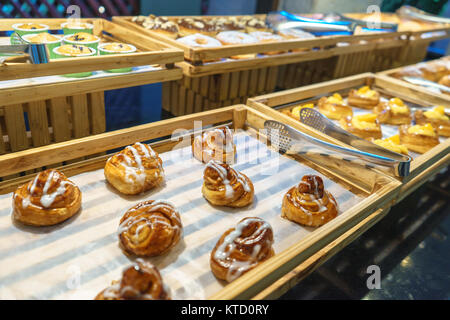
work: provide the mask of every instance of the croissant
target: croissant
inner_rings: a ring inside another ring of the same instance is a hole
[[[41,172],[30,182],[19,187],[13,194],[13,216],[16,220],[28,225],[41,226],[47,226],[56,224],[68,219],[77,213],[81,207],[81,192],[79,188],[62,173],[55,169],[48,169]]]
[[[132,195],[141,193],[147,191],[160,184],[164,178],[164,172],[162,166],[162,161],[157,153],[148,145],[137,142],[133,146],[128,146],[108,159],[105,166],[104,171],[105,176],[109,183],[122,193]]]
[[[225,163],[230,163],[234,162],[236,151],[236,146],[234,145],[232,131],[227,126],[219,128],[213,130],[204,132],[203,134],[196,137],[195,138],[192,145],[193,154],[196,159],[205,163],[207,163],[211,160],[216,160]]]
[[[119,232],[119,240],[122,247],[126,252],[140,256],[156,256],[164,253],[173,247],[179,242],[182,232],[182,225],[180,216],[174,205],[169,202],[162,200],[149,200],[140,203],[128,210],[120,220]]]
[[[121,281],[112,281],[112,285],[100,292],[95,298],[95,300],[170,300],[170,295],[167,288],[164,284],[159,271],[152,264],[141,259],[137,259],[135,263],[128,267],[123,271]]]
[[[282,216],[290,220],[306,226],[317,227],[322,225],[336,217],[338,213],[337,203],[332,195],[324,189],[323,181],[320,176],[312,175],[305,175],[297,186],[292,187],[284,196],[282,204]]]
[[[233,169],[227,164],[223,164],[213,160],[211,160],[207,165],[204,171],[204,182],[202,188],[202,194],[210,203],[214,205],[234,207],[243,207],[248,205],[253,202],[254,192],[254,187],[250,179],[245,175]]]
[[[260,263],[275,255],[272,246],[274,240],[272,228],[269,223],[258,217],[248,217],[243,219],[233,228],[231,228],[224,233],[216,244],[211,253],[210,260],[211,269],[214,275],[219,279],[229,282],[234,280],[244,273],[254,268]]]

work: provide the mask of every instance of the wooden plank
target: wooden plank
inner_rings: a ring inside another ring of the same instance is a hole
[[[195,94],[194,101],[194,113],[197,113],[203,111],[204,106],[203,103],[204,103],[203,98],[200,94]]]
[[[106,132],[105,102],[104,104],[104,91],[99,92],[95,92],[88,94],[87,98],[88,98],[89,119],[90,121],[90,130],[91,134],[96,134]]]
[[[234,99],[238,96],[240,81],[240,72],[238,71],[234,72],[232,72],[230,76],[229,94],[228,97],[230,99]]]
[[[259,71],[258,69],[254,69],[250,70],[249,82],[248,83],[248,96],[253,96],[256,94],[258,81]]]
[[[243,97],[248,95],[248,86],[250,71],[248,70],[244,70],[240,72],[240,81],[238,97]]]
[[[29,145],[25,123],[23,107],[19,103],[14,105],[8,105],[4,107],[5,115],[5,121],[7,133],[9,140],[10,147],[12,152],[14,152],[26,149],[30,146]]]
[[[186,114],[192,114],[194,111],[194,105],[195,93],[191,90],[188,89],[187,91],[186,100]]]
[[[50,121],[52,126],[53,132],[53,142],[59,142],[69,140],[71,137],[71,125],[69,121],[69,106],[66,97],[59,97],[48,100],[48,106],[50,117]]]
[[[4,139],[2,128],[1,124],[0,126],[0,154],[2,154],[6,152],[6,149]]]
[[[166,111],[170,113],[172,113],[171,106],[171,89],[172,85],[171,82],[163,82],[162,85],[162,108]]]
[[[268,92],[272,92],[275,90],[275,86],[276,86],[279,69],[278,67],[274,66],[268,68],[267,83],[266,81],[265,91]]]
[[[219,89],[219,95],[218,100],[221,101],[228,99],[229,95],[230,77],[230,73],[222,73],[224,74],[220,74]]]
[[[76,95],[69,97],[69,102],[71,109],[71,119],[73,128],[72,129],[74,138],[78,138],[88,136],[90,133],[89,113],[88,106],[87,95]]]
[[[33,145],[35,147],[46,145],[50,143],[49,125],[47,114],[47,109],[45,101],[41,100],[28,103],[28,108],[27,112]]]
[[[179,86],[178,95],[178,113],[179,115],[183,115],[187,114],[186,111],[186,93],[187,89],[183,86]]]
[[[178,90],[179,84],[176,82],[178,81],[172,81],[171,84],[171,113],[176,116],[179,116],[179,108],[178,104],[179,100],[178,101],[178,96],[179,88]]]
[[[259,69],[259,70],[257,86],[257,94],[260,94],[264,92],[266,85],[267,80],[267,76],[268,68],[263,68]]]

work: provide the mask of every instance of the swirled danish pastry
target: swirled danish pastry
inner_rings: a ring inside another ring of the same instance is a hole
[[[214,160],[225,163],[233,163],[235,158],[236,150],[233,140],[233,135],[230,129],[226,126],[212,130],[203,132],[203,134],[196,137],[193,142],[192,147],[193,154],[196,159],[207,164],[210,160]]]
[[[282,204],[282,216],[290,220],[306,226],[317,227],[322,225],[336,217],[338,213],[338,207],[333,195],[324,189],[323,181],[319,176],[311,175],[305,175],[297,186],[292,187],[284,196]]]
[[[149,145],[136,142],[134,145],[128,146],[108,159],[105,166],[104,171],[105,176],[109,183],[122,193],[132,195],[141,193],[147,191],[160,184],[164,178],[164,171],[162,167],[162,161],[159,156]]]
[[[13,217],[17,220],[25,224],[37,226],[47,226],[59,223],[71,217],[77,213],[81,206],[81,192],[79,188],[62,173],[55,169],[48,169],[41,172],[30,182],[19,187],[13,194]]]
[[[204,171],[204,182],[202,188],[202,194],[210,203],[214,205],[234,207],[243,207],[248,205],[253,202],[254,192],[254,187],[250,179],[245,175],[233,169],[227,164],[222,164],[212,159],[207,165]]]
[[[178,212],[174,205],[167,201],[161,200],[149,200],[140,203],[128,210],[121,219],[118,233],[121,246],[127,253],[142,256],[154,256],[163,254],[176,245],[180,240],[182,233],[182,223]]]
[[[246,272],[256,267],[257,265],[273,256],[274,252],[272,245],[274,241],[272,228],[269,223],[262,219],[257,217],[248,217],[241,220],[235,227],[231,228],[224,233],[216,244],[211,253],[210,262],[211,269],[214,275],[219,279],[231,282]]]
[[[95,300],[170,300],[170,295],[166,286],[163,282],[160,273],[154,265],[141,259],[137,259],[135,263],[128,267],[123,271],[121,280],[112,282],[112,285],[100,292],[95,298]]]

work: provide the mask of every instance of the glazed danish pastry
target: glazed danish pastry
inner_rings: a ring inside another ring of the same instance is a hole
[[[149,145],[136,142],[133,146],[128,146],[108,159],[104,169],[104,174],[109,183],[119,191],[124,194],[133,195],[147,191],[160,184],[164,178],[164,172],[162,166],[162,161],[159,156]]]
[[[81,207],[81,192],[79,188],[62,173],[55,169],[48,169],[41,172],[30,182],[19,187],[13,194],[13,216],[16,220],[28,225],[39,226],[47,226],[56,224],[68,219],[77,213]]]
[[[335,92],[332,96],[328,97],[323,97],[319,99],[318,104],[318,110],[327,117],[331,119],[338,120],[345,117],[354,115],[352,109],[350,106],[346,105],[341,95]]]
[[[400,140],[399,135],[395,135],[385,139],[376,139],[372,142],[378,145],[391,151],[396,152],[402,154],[408,155],[408,148],[400,143]]]
[[[450,135],[450,118],[445,114],[445,110],[444,106],[439,106],[427,111],[417,110],[414,115],[415,121],[418,124],[423,125],[429,122],[437,131],[438,135],[449,137]]]
[[[157,268],[152,264],[141,259],[136,259],[135,263],[125,269],[122,274],[122,278],[118,281],[113,281],[111,286],[108,287],[99,293],[95,298],[95,300],[170,300],[170,295],[167,287],[163,282],[161,275]]]
[[[315,175],[305,175],[297,186],[292,187],[284,196],[282,204],[281,216],[302,225],[313,227],[317,227],[322,225],[335,218],[338,214],[338,206],[332,194],[325,190],[322,178]]]
[[[297,120],[300,120],[300,111],[305,108],[314,108],[314,104],[310,104],[312,103],[308,104],[307,104],[299,106],[294,107],[292,110],[282,111],[282,113],[285,113],[291,117]]]
[[[142,256],[155,256],[160,255],[168,251],[178,243],[182,234],[182,225],[180,216],[174,205],[169,202],[162,200],[149,200],[140,203],[128,210],[121,219],[118,231],[120,244],[127,253]]]
[[[377,114],[364,114],[360,115],[356,115],[352,117],[345,117],[340,120],[341,127],[347,131],[361,138],[368,139],[372,138],[377,139],[381,139],[382,135],[381,127],[377,118]]]
[[[409,150],[419,153],[424,153],[439,144],[439,138],[435,130],[431,124],[429,123],[423,125],[403,125],[399,127],[399,135],[401,144],[405,145]]]
[[[450,75],[447,75],[443,76],[443,77],[439,79],[438,83],[445,86],[450,87]]]
[[[204,171],[204,182],[202,188],[202,194],[211,204],[215,205],[233,207],[243,207],[248,205],[253,202],[254,192],[254,187],[250,179],[245,175],[235,170],[228,165],[211,160],[207,165]]]
[[[274,241],[272,228],[269,223],[260,218],[254,217],[248,217],[241,220],[235,227],[231,228],[224,233],[216,244],[211,253],[210,260],[211,269],[214,275],[219,279],[231,282],[246,272],[256,267],[257,265],[273,256],[274,252],[272,245]]]
[[[233,141],[233,135],[230,129],[226,126],[203,132],[203,134],[195,137],[192,146],[193,155],[198,160],[207,163],[212,160],[214,160],[225,163],[233,163],[236,152],[236,147]]]
[[[357,107],[366,109],[370,109],[378,104],[380,100],[380,95],[376,90],[371,90],[369,86],[363,86],[357,90],[353,89],[349,92],[348,99],[348,104]]]
[[[380,123],[395,125],[407,124],[411,123],[412,118],[410,110],[406,104],[402,100],[398,98],[393,98],[386,102],[380,102],[373,110],[374,113],[378,115],[377,119],[378,119]]]

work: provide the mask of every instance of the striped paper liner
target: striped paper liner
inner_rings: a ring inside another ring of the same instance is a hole
[[[209,264],[210,253],[221,235],[244,217],[257,216],[267,220],[273,228],[275,240],[274,247],[276,253],[283,251],[312,232],[313,228],[303,227],[280,217],[282,198],[289,188],[298,183],[305,174],[319,174],[302,163],[274,152],[247,132],[237,132],[234,137],[237,148],[237,158],[233,167],[247,175],[253,182],[255,189],[255,202],[247,208],[235,209],[211,206],[202,196],[201,189],[205,165],[192,157],[191,148],[186,146],[161,154],[166,178],[164,185],[141,195],[133,196],[121,195],[105,181],[103,169],[80,174],[70,178],[82,191],[82,209],[76,216],[56,226],[48,227],[31,227],[20,225],[11,219],[12,194],[0,195],[0,299],[92,299],[113,280],[120,279],[122,270],[131,263],[131,258],[127,257],[119,247],[117,232],[120,219],[127,210],[138,202],[151,199],[165,199],[175,203],[180,213],[183,225],[183,240],[168,253],[160,257],[146,258],[160,269],[165,283],[169,286],[174,299],[204,299],[221,290],[225,284],[217,280],[211,272]],[[341,214],[362,200],[362,196],[356,194],[320,173],[326,187],[336,198]]]

